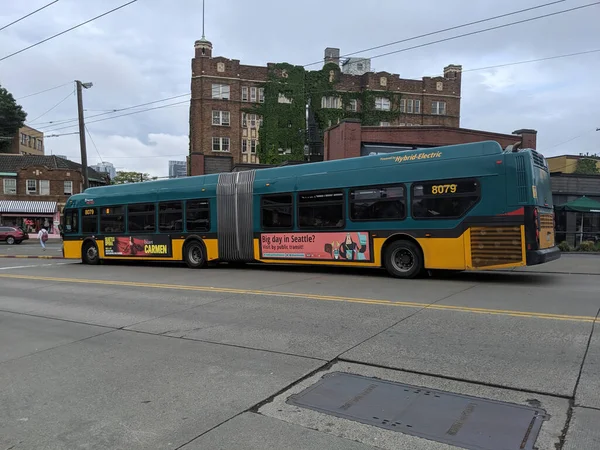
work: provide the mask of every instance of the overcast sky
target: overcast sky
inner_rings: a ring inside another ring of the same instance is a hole
[[[538,148],[545,156],[600,152],[600,84],[600,53],[485,70],[469,70],[500,64],[600,49],[600,4],[586,9],[374,59],[371,68],[399,74],[406,79],[441,74],[444,65],[461,64],[464,70],[461,127],[506,133],[522,128],[538,129]],[[76,30],[0,62],[0,83],[18,98],[78,79],[95,83],[84,95],[86,116],[189,93],[194,41],[202,35],[202,0],[141,0]],[[301,2],[266,0],[206,0],[206,37],[213,42],[213,55],[239,59],[244,64],[258,65],[282,61],[302,65],[321,60],[326,46],[339,47],[344,54],[469,22],[542,4],[551,0],[472,0],[403,2],[396,0],[372,0],[365,10],[366,2],[355,0],[336,1],[308,0]],[[184,159],[188,152],[189,104],[183,104],[104,121],[97,120],[136,111],[136,109],[86,119],[94,144],[88,134],[88,162],[110,161],[120,170],[138,170],[161,176],[168,175],[168,159]],[[63,0],[0,32],[0,58],[120,5],[127,0],[80,1]],[[28,114],[28,123],[50,135],[78,131],[74,121],[52,126],[48,123],[76,118],[76,102],[72,83],[58,89],[19,100]],[[568,0],[557,4],[514,16],[360,54],[370,56],[476,30],[583,5],[595,0]],[[50,2],[46,0],[0,0],[0,27]],[[78,135],[46,138],[46,151],[80,161]],[[159,106],[188,100],[184,97],[145,107]]]

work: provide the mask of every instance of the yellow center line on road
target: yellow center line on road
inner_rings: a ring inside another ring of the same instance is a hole
[[[594,316],[587,316],[556,314],[495,309],[457,306],[436,304],[432,305],[427,303],[351,297],[324,295],[296,292],[284,292],[204,286],[182,285],[95,279],[65,278],[10,274],[0,274],[0,278],[29,280],[34,281],[46,281],[64,283],[72,283],[130,287],[138,287],[150,289],[165,289],[176,290],[263,296],[270,296],[327,301],[403,307],[450,311],[529,318],[582,322],[592,323],[596,320]]]

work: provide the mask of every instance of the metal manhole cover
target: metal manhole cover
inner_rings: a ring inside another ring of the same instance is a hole
[[[429,389],[341,372],[335,372],[325,376],[319,381],[298,394],[289,397],[287,403],[339,417],[468,449],[479,450],[532,450],[543,421],[548,418],[542,409]]]

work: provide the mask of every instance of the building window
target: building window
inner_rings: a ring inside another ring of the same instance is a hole
[[[37,148],[37,139],[35,137],[31,137],[29,143],[29,147],[36,148]]]
[[[40,139],[38,139],[38,149],[39,151],[43,151],[43,141]]]
[[[416,114],[420,114],[421,112],[421,101],[419,100],[414,100],[414,113]]]
[[[248,87],[244,86],[243,88],[242,86],[242,100],[243,102],[247,102],[248,100]]]
[[[354,112],[356,112],[358,109],[358,103],[357,99],[351,99],[349,102],[348,106],[348,110]]]
[[[230,150],[230,139],[227,137],[213,137],[213,151],[216,152],[229,152]]]
[[[188,200],[186,203],[186,228],[188,232],[209,231],[210,229],[210,205],[208,200]]]
[[[174,202],[167,202],[159,203],[159,232],[172,232],[183,231],[183,203],[179,200]]]
[[[287,98],[283,93],[279,93],[278,98],[278,103],[291,104],[292,102],[292,100]]]
[[[17,194],[17,180],[15,179],[4,179],[3,182],[4,194]]]
[[[116,206],[114,207],[106,207],[101,209],[100,222],[100,233],[112,234],[113,233],[123,233],[125,230],[125,206]]]
[[[251,87],[250,90],[250,101],[252,102],[256,102],[257,100],[257,88],[255,87]]]
[[[40,195],[50,195],[50,181],[48,180],[40,180],[39,183],[40,191]]]
[[[383,127],[388,127],[390,126],[390,122],[380,122],[380,126]]]
[[[412,187],[412,217],[419,219],[429,218],[431,219],[458,218],[462,216],[476,205],[479,200],[480,192],[479,183],[475,180],[464,179],[460,180],[443,180],[420,183],[414,183]]]
[[[94,234],[98,232],[98,216],[96,208],[87,208],[82,210],[82,233],[90,234]]]
[[[380,110],[389,111],[390,109],[390,99],[382,97],[377,97],[375,100],[375,108],[376,110]]]
[[[73,195],[73,182],[71,181],[64,181],[64,195]]]
[[[228,100],[230,97],[230,86],[225,84],[212,84],[212,98],[215,99],[224,99]]]
[[[358,71],[362,71],[364,67],[363,63],[357,63],[356,67]]]
[[[344,195],[343,191],[330,192],[324,192],[298,193],[298,228],[343,228],[344,224]]]
[[[22,145],[26,145],[27,141],[27,135],[23,133],[21,133],[21,143]]]
[[[217,71],[220,72],[224,72],[225,70],[225,64],[221,62],[217,63]]]
[[[257,117],[256,114],[249,114],[248,118],[250,123],[250,128],[256,128],[257,121]]]
[[[380,80],[380,85],[383,86],[387,86],[387,78],[385,77],[381,77]]]
[[[31,195],[37,193],[37,184],[36,180],[28,180],[26,181],[27,185],[27,194]]]
[[[264,94],[264,88],[259,88],[258,91],[258,98],[260,103],[264,103],[265,99]]]
[[[213,125],[228,126],[230,125],[230,112],[228,111],[213,111],[213,119],[212,121]]]
[[[242,127],[245,128],[247,127],[247,114],[243,112],[242,115]]]
[[[256,149],[257,141],[254,139],[250,141],[250,149],[252,154],[254,154],[256,153]]]
[[[273,195],[263,196],[261,199],[261,220],[263,229],[289,229],[293,227],[293,200],[291,194],[283,194],[279,195]]]
[[[242,153],[247,153],[248,149],[248,143],[246,139],[243,139],[242,142]]]
[[[443,91],[443,82],[437,82],[436,85],[436,90],[439,91]]]
[[[327,97],[322,97],[322,103],[321,107],[323,108],[332,109],[337,109],[341,108],[341,99],[338,97],[333,96],[329,96]]]
[[[445,115],[446,113],[446,102],[440,101],[433,101],[432,104],[432,114],[437,115]]]
[[[354,221],[397,220],[403,220],[406,216],[405,190],[403,185],[395,185],[393,186],[367,187],[355,189],[350,191],[350,218]]]

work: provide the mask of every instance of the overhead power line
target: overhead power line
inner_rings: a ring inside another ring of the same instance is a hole
[[[598,5],[600,5],[600,1],[572,8],[534,17],[496,26],[445,38],[405,48],[392,51],[366,58],[362,60],[370,60],[415,49],[424,47],[440,43],[454,40],[465,37],[479,34],[512,26],[563,14],[574,11]]]
[[[67,86],[72,84],[72,81],[61,85],[50,88],[31,94],[29,94],[25,96],[17,98],[16,100],[20,100],[34,96],[47,92]]]
[[[85,124],[85,129],[96,151],[101,162],[104,162],[97,147],[89,130]]]
[[[191,95],[188,93],[186,93],[162,99],[144,103],[127,107],[108,110],[108,112],[101,113],[88,116],[85,117],[86,120],[91,118],[103,116],[141,107],[162,102],[175,99]],[[47,124],[52,127],[52,126],[65,124],[70,122],[74,122],[78,121],[78,118],[72,118],[63,120],[43,122],[43,123],[37,125]]]
[[[38,119],[42,117],[48,113],[49,112],[53,110],[65,101],[74,94],[75,90],[72,90],[74,91],[70,93],[64,98],[52,107],[39,116],[32,120],[29,124],[30,125]]]
[[[560,3],[562,3],[566,0],[559,0],[548,3],[499,15],[488,18],[475,21],[423,34],[388,43],[341,55],[340,58],[344,58],[361,53],[378,49],[426,37],[462,28],[477,24],[483,23],[498,19],[546,7]],[[305,67],[322,63],[322,60],[307,64],[302,67]]]
[[[0,28],[0,32],[1,31],[21,21],[50,6],[58,2],[60,0],[55,0],[47,4],[28,14]]]
[[[33,44],[20,50],[6,56],[0,58],[0,61],[2,61],[39,45],[73,30],[91,22],[102,17],[112,13],[129,5],[138,1],[139,0],[131,0],[131,1],[106,12],[86,21],[79,24],[61,32]]]

